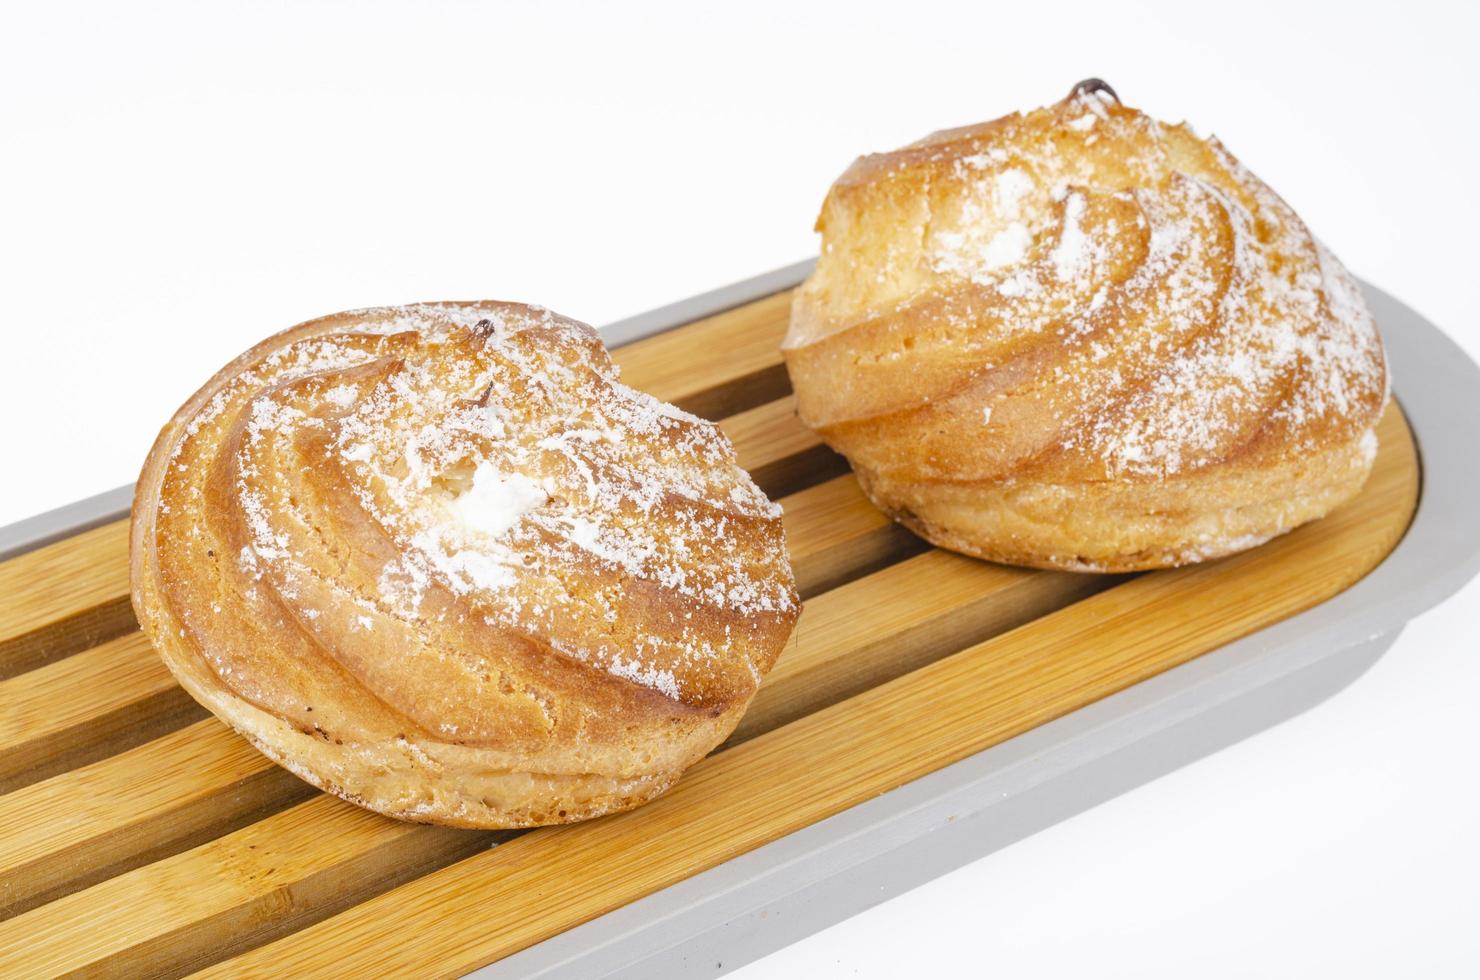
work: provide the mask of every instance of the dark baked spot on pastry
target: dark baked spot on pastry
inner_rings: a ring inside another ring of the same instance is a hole
[[[1114,89],[1106,82],[1100,78],[1092,77],[1078,82],[1069,93],[1069,99],[1077,96],[1101,93],[1107,94],[1119,105],[1121,101]]]

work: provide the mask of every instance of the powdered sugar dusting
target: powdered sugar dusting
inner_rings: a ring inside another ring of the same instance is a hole
[[[1060,236],[1050,255],[1058,279],[1062,281],[1076,280],[1082,277],[1089,267],[1091,243],[1079,224],[1085,212],[1085,197],[1080,193],[1075,192],[1068,195],[1065,204]]]
[[[453,510],[467,532],[487,535],[495,539],[504,534],[526,514],[547,502],[552,494],[539,483],[518,473],[502,474],[490,463],[484,461],[477,464],[471,487],[454,501]]]
[[[806,287],[786,345],[794,349],[856,324],[908,323],[909,345],[891,335],[887,357],[908,364],[907,350],[961,366],[952,404],[988,420],[995,409],[974,403],[965,372],[976,355],[982,379],[1005,344],[1018,351],[1033,336],[1055,352],[1033,411],[1060,419],[1050,448],[1102,470],[1105,478],[1160,479],[1213,465],[1258,436],[1298,454],[1371,427],[1386,395],[1387,376],[1376,329],[1354,280],[1283,202],[1214,140],[1202,143],[1182,127],[1166,127],[1098,92],[1080,92],[1052,108],[926,139],[895,154],[864,159],[842,182],[849,204],[838,209],[855,228],[837,240],[827,233],[817,275]],[[904,178],[919,181],[918,251],[906,247],[915,231],[895,189],[872,193]],[[868,296],[846,287],[852,262],[881,266]],[[871,206],[893,229],[871,228]],[[832,279],[838,287],[813,291],[813,283]]]
[[[736,464],[733,448],[715,426],[621,384],[594,332],[539,308],[492,304],[469,307],[435,304],[362,312],[352,331],[305,338],[268,355],[200,407],[184,427],[181,444],[225,432],[235,405],[244,423],[233,461],[234,497],[247,540],[235,559],[242,573],[291,604],[347,560],[321,548],[315,528],[342,520],[293,490],[295,472],[335,468],[364,517],[394,546],[394,557],[376,566],[369,593],[343,583],[360,609],[344,623],[360,634],[378,632],[378,622],[394,620],[415,632],[432,615],[497,626],[672,698],[699,698],[710,680],[738,668],[744,678],[756,678],[750,630],[765,628],[755,617],[794,617],[797,605],[780,530],[779,511]],[[315,631],[339,628],[314,607],[301,616]],[[659,590],[679,605],[654,605],[645,590]],[[348,550],[381,547],[368,539]]]

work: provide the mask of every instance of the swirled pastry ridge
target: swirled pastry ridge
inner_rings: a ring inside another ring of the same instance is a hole
[[[459,826],[510,827],[578,820],[635,805],[662,792],[731,731],[790,634],[799,610],[777,509],[751,481],[717,427],[625,386],[593,329],[547,311],[513,304],[478,302],[372,309],[312,320],[269,339],[233,361],[191,398],[161,432],[138,482],[131,527],[133,603],[141,624],[185,689],[276,761],[323,789],[393,817]]]
[[[831,188],[817,223],[823,246],[815,271],[797,294],[784,352],[802,419],[848,459],[875,504],[936,544],[985,558],[1042,567],[1116,572],[1179,565],[1241,551],[1323,514],[1360,491],[1376,454],[1376,423],[1388,397],[1386,365],[1374,322],[1353,279],[1285,203],[1218,143],[1125,107],[1102,91],[1080,90],[1054,106],[928,137],[897,151],[860,158]]]

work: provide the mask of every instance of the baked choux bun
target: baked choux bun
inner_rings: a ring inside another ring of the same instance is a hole
[[[1376,424],[1389,394],[1380,338],[1356,282],[1283,201],[1217,142],[1123,106],[1105,84],[1091,79],[1054,106],[930,136],[898,151],[859,158],[832,186],[816,224],[823,243],[815,271],[796,295],[784,352],[802,420],[850,461],[865,491],[878,507],[938,546],[997,561],[1048,568],[1116,572],[1180,565],[1240,552],[1329,512],[1360,491],[1376,455]]]
[[[392,817],[466,827],[514,827],[579,820],[637,805],[660,793],[731,732],[791,633],[799,608],[777,508],[738,465],[731,445],[715,426],[625,386],[593,329],[542,309],[491,301],[371,309],[314,320],[272,337],[230,363],[187,402],[158,436],[138,484],[132,519],[132,601],[143,629],[188,692],[280,764],[322,789]]]

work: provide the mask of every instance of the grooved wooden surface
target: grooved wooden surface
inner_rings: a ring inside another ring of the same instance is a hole
[[[249,814],[275,811],[303,797],[310,788],[276,767],[223,725],[208,719],[125,752],[119,750],[98,761],[0,795],[0,826],[15,826],[14,832],[0,834],[0,914],[32,908],[42,896],[54,897],[93,881],[102,868],[120,872],[143,862],[131,854],[157,857],[178,851],[212,829],[238,826]],[[838,581],[871,562],[907,553],[913,541],[890,533],[847,476],[814,487],[804,500],[782,499],[793,563],[802,583],[828,577]],[[182,696],[158,658],[136,632],[129,639],[57,662],[44,672],[92,682],[96,696],[81,698],[51,727],[80,739],[88,730],[87,712],[94,711],[93,724],[104,724],[110,713],[145,713],[138,701],[161,696],[161,689]],[[58,752],[65,739],[56,732],[46,732],[47,701],[65,692],[48,677],[37,677],[26,715],[39,717],[34,725],[21,718],[15,740],[32,757],[48,749]],[[136,681],[123,684],[97,683],[110,669]],[[39,670],[4,683],[19,685],[43,673]],[[29,774],[19,768],[13,780],[22,783]],[[826,525],[828,535],[813,535],[812,530]],[[120,830],[129,847],[119,852]],[[820,536],[825,547],[808,548]],[[68,815],[60,826],[51,818]],[[189,717],[203,716],[198,707]]]
[[[660,800],[640,810],[575,826],[522,833],[469,832],[397,823],[323,795],[270,763],[181,693],[127,616],[126,543],[122,525],[104,526],[0,565],[0,976],[173,974],[201,969],[221,975],[457,974],[510,953],[1336,595],[1375,566],[1403,534],[1417,499],[1419,469],[1407,427],[1396,407],[1383,420],[1378,468],[1360,498],[1329,518],[1235,559],[1186,570],[1110,578],[1005,568],[929,548],[871,508],[842,462],[796,421],[776,350],[791,300],[783,293],[615,352],[627,382],[720,419],[743,463],[784,507],[789,549],[807,605],[796,634],[733,737]]]
[[[125,633],[136,626],[129,604],[127,521],[116,521],[0,563],[0,678],[9,677]]]
[[[792,291],[788,290],[723,313],[682,330],[671,331],[626,345],[612,353],[625,382],[702,416],[718,420],[758,404],[788,395],[790,391],[779,349],[789,319]]]
[[[1156,674],[1328,598],[1364,576],[1400,539],[1417,498],[1419,469],[1403,421],[1391,410],[1382,426],[1385,450],[1364,496],[1326,519],[1253,551],[1217,563],[1139,577],[820,711],[702,762],[669,794],[645,808],[575,827],[541,829],[402,885],[322,922],[202,972],[204,976],[255,976],[404,971],[423,976],[456,976],[528,946]],[[538,896],[540,914],[528,915],[529,897]]]
[[[820,479],[849,472],[846,460],[828,447],[796,417],[794,398],[788,396],[749,410],[740,412],[723,420],[720,427],[737,446],[740,464],[749,471],[756,482],[773,498],[788,495]]]
[[[0,704],[6,709],[0,716],[0,793],[81,765],[183,724],[183,719],[204,717],[206,713],[179,687],[140,631],[136,630],[117,639],[0,682]]]

